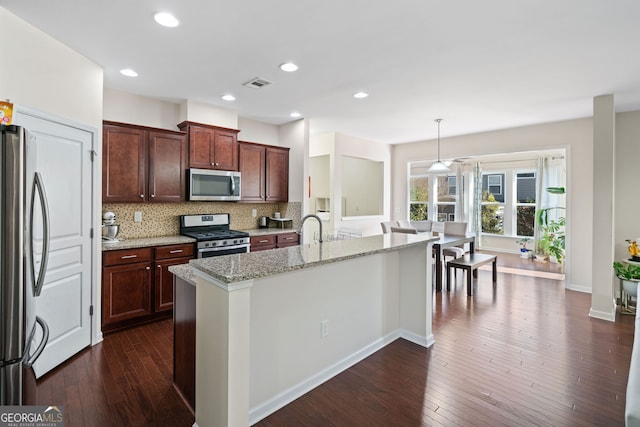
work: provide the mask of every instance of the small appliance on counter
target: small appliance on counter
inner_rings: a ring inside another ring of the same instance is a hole
[[[259,228],[268,228],[269,224],[269,218],[266,216],[262,216],[258,218],[258,224]]]
[[[112,212],[107,212],[103,215],[102,236],[102,241],[106,244],[111,243],[115,243],[121,240],[116,237],[119,233],[119,225],[115,223],[116,215]]]

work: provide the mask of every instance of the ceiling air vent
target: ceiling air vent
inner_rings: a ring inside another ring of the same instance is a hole
[[[272,84],[271,82],[261,78],[257,77],[256,77],[245,83],[242,85],[244,86],[256,89],[260,89],[267,86]]]

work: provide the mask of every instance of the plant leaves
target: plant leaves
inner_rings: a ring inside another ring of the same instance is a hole
[[[565,194],[566,192],[566,191],[565,187],[548,187],[547,186],[546,191],[552,194]]]

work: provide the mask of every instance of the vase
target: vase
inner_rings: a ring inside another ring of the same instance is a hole
[[[628,295],[632,297],[637,298],[638,292],[638,281],[628,280],[622,279],[622,283],[624,292]]]

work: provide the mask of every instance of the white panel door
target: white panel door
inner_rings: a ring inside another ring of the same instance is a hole
[[[18,111],[15,117],[15,123],[25,127],[30,134],[36,137],[36,168],[41,173],[48,200],[50,219],[50,254],[43,289],[40,297],[36,299],[36,313],[48,323],[50,332],[49,341],[43,353],[34,365],[35,374],[39,377],[66,360],[91,343],[91,323],[90,310],[92,285],[91,281],[92,253],[91,249],[92,241],[90,234],[92,225],[92,156],[94,133],[56,120],[46,119]],[[42,235],[41,225],[34,230],[37,237]],[[40,251],[42,242],[37,242],[36,252]],[[41,224],[41,219],[37,218],[34,224]]]

